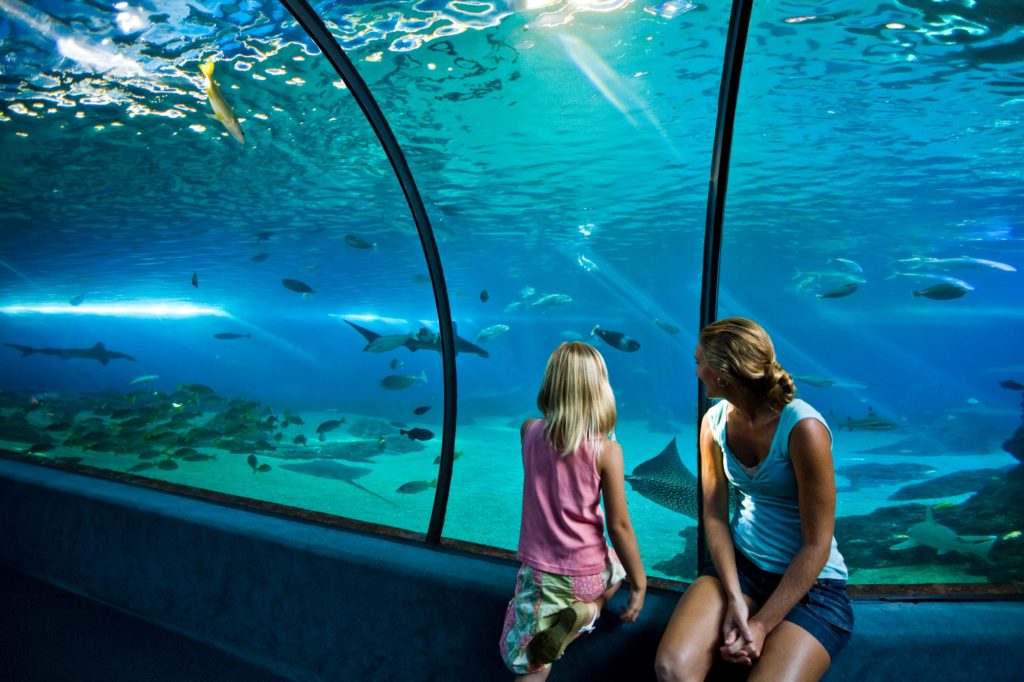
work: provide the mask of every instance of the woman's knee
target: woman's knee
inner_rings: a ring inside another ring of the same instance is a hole
[[[668,651],[659,649],[655,662],[655,671],[657,682],[683,682],[691,680],[702,680],[703,676],[697,674],[694,668],[694,662],[689,660],[682,651]]]

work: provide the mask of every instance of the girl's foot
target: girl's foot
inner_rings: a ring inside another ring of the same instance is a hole
[[[532,663],[541,665],[550,663],[559,658],[569,643],[585,628],[589,628],[596,619],[596,605],[588,602],[576,602],[555,614],[555,622],[549,627],[537,633],[527,646],[527,655]]]

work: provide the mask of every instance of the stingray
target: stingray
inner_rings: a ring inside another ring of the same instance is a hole
[[[695,476],[684,465],[677,450],[676,439],[674,436],[669,444],[656,456],[636,466],[631,475],[625,476],[625,480],[629,483],[634,491],[661,506],[692,518],[697,519],[697,482]]]
[[[396,507],[394,502],[355,482],[354,479],[362,477],[371,472],[369,468],[348,466],[332,460],[314,460],[309,462],[280,465],[280,468],[321,478],[343,481]]]

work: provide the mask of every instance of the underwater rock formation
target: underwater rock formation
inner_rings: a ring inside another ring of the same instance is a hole
[[[1002,444],[1002,448],[1013,456],[1019,461],[1024,462],[1024,400],[1022,400],[1022,423],[1011,437]]]

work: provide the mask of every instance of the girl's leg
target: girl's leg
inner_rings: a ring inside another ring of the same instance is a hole
[[[525,675],[519,675],[514,678],[516,682],[545,682],[551,669],[550,667],[543,670]]]
[[[655,666],[658,682],[703,681],[717,656],[721,638],[721,624],[725,615],[726,601],[719,579],[709,576],[700,576],[686,591],[677,605],[659,645]]]
[[[812,635],[801,627],[791,622],[783,621],[767,637],[761,656],[753,667],[748,682],[768,681],[775,682],[815,682],[823,676],[830,666],[831,659],[825,647]]]

